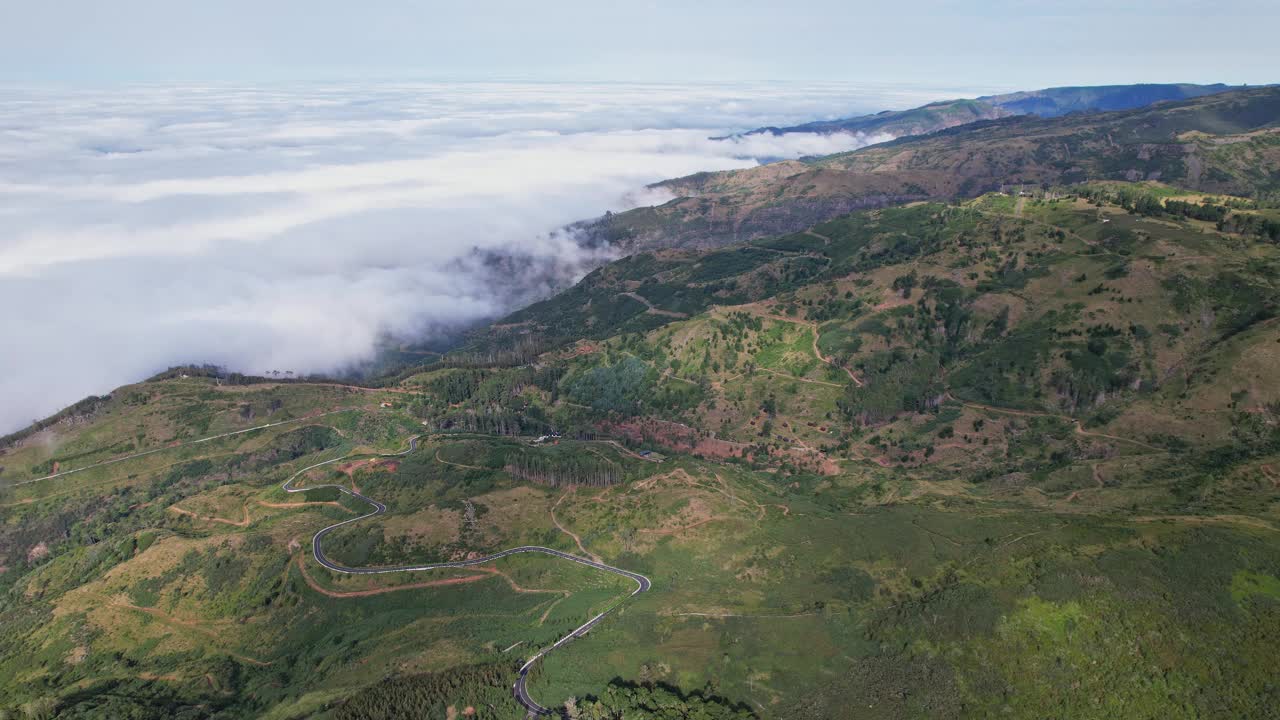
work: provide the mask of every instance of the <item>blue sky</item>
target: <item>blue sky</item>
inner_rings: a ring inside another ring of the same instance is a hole
[[[40,2],[1,0],[0,81],[94,83],[142,81],[300,81],[445,78],[460,79],[724,81],[808,79],[997,88],[1145,81],[1277,82],[1280,48],[1273,34],[1280,25],[1280,3],[1270,0],[1127,2],[1035,2],[1027,0],[876,2],[717,0],[611,2],[596,0],[413,2],[406,0],[220,0],[214,3],[177,0],[47,0]]]

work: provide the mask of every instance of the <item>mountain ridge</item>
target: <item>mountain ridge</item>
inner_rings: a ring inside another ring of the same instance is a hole
[[[1183,83],[1092,86],[1066,86],[982,96],[975,98],[936,101],[916,108],[898,111],[884,111],[872,114],[832,120],[813,121],[785,127],[762,127],[740,134],[746,136],[759,134],[782,135],[793,133],[862,133],[866,134],[887,133],[900,137],[926,134],[976,121],[1026,114],[1042,117],[1055,117],[1074,112],[1094,112],[1132,109],[1167,101],[1188,99],[1247,87],[1220,83],[1205,85]]]
[[[1193,189],[1250,196],[1280,191],[1280,156],[1276,149],[1276,119],[1280,101],[1280,88],[1271,86],[1218,93],[1135,109],[1044,118],[1022,115],[972,122],[925,135],[906,137],[840,154],[668,180],[653,185],[677,196],[664,205],[618,213],[581,225],[595,236],[629,250],[679,246],[708,247],[799,230],[845,212],[915,201],[971,197],[1007,185],[1119,180],[1161,179]]]

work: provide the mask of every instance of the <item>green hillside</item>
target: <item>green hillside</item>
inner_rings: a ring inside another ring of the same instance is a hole
[[[1280,212],[1266,202],[1151,183],[1105,182],[851,213],[800,231],[718,249],[644,252],[600,268],[568,291],[475,334],[466,347],[372,388],[174,372],[114,392],[9,441],[0,458],[0,711],[5,717],[264,718],[523,717],[510,688],[524,660],[605,609],[616,609],[600,625],[537,663],[527,687],[537,701],[588,718],[1268,717],[1279,700],[1274,674],[1280,617],[1280,291]],[[369,507],[331,488],[290,495],[279,486],[296,473],[300,487],[337,483],[387,504],[387,513],[345,524],[325,537],[325,554],[344,565],[382,567],[475,557],[522,545],[546,546],[646,575],[653,589],[633,597],[624,579],[551,557],[521,554],[466,568],[373,575],[339,575],[317,564],[309,545],[317,529],[367,513]]]
[[[0,443],[0,718],[523,718],[519,691],[571,718],[1268,717],[1280,699],[1274,677],[1280,610],[1280,92],[1265,87],[1110,113],[987,121],[835,156],[670,181],[681,198],[663,206],[614,215],[590,228],[631,254],[594,271],[572,288],[472,333],[457,349],[360,384],[250,377],[185,367],[80,403]]]

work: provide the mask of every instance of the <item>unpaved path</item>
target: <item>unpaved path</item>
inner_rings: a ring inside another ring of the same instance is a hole
[[[243,506],[243,519],[238,521],[219,517],[200,515],[192,511],[187,510],[174,505],[167,508],[170,511],[199,520],[216,523],[224,524],[239,527],[247,527],[251,522],[248,505]]]
[[[598,440],[592,442],[597,442],[613,446],[621,452],[636,459],[643,460],[649,462],[658,462],[660,461],[650,457],[643,456],[631,450],[615,440]]]
[[[477,470],[493,470],[493,468],[489,468],[471,465],[445,460],[440,455],[441,450],[437,450],[434,456],[435,460],[440,463],[466,469]]]
[[[825,235],[818,233],[811,229],[806,229],[803,234],[822,240],[826,246],[830,246],[833,242],[831,238]]]
[[[823,355],[819,348],[819,325],[815,322],[807,322],[803,323],[807,325],[813,330],[812,348],[815,355],[819,360],[833,367],[837,367],[847,374],[851,381],[858,387],[863,387],[864,383],[855,374],[850,368],[837,364],[831,359]]]
[[[670,613],[671,616],[684,616],[718,618],[740,618],[763,619],[781,619],[805,617],[817,615],[817,610],[808,612],[791,614],[752,614],[730,613],[692,612],[688,612]]]
[[[1073,423],[1075,433],[1082,436],[1097,437],[1133,444],[1157,452],[1167,452],[1163,449],[1134,439],[1085,430],[1079,420],[1067,415],[1041,411],[1033,411],[1004,408],[959,400],[948,392],[946,396],[966,407],[1017,416],[1032,417],[1045,417],[1066,420]]]
[[[617,295],[624,296],[635,300],[644,304],[647,308],[647,313],[650,314],[682,319],[688,317],[687,313],[683,313],[661,309],[656,307],[648,300],[642,296],[634,292],[622,292]]]
[[[1095,241],[1085,238],[1074,231],[1065,227],[1058,226],[1032,218],[1020,217],[1014,214],[1003,213],[974,208],[978,213],[994,217],[1014,219],[1053,231],[1060,231],[1094,250],[1093,255],[1119,255],[1119,254],[1101,247]]]
[[[837,388],[843,388],[844,386],[840,384],[800,377],[767,368],[757,368],[760,370],[773,375],[805,383],[820,385]]]
[[[774,314],[763,311],[758,305],[750,304],[740,306],[726,307],[727,310],[743,310],[760,317],[793,324],[805,326],[812,330],[812,348],[814,355],[819,361],[843,371],[857,387],[863,387],[864,383],[851,369],[835,363],[832,359],[822,354],[818,344],[820,332],[818,323]]]
[[[559,530],[572,538],[580,551],[596,562],[602,562],[599,557],[586,549],[579,535],[570,530],[560,523],[555,514],[555,510],[565,498],[572,494],[576,494],[576,488],[571,488],[560,496],[550,509],[550,515],[553,522]]]
[[[724,520],[732,520],[728,517],[715,515],[692,523],[687,525],[673,528],[640,528],[635,532],[660,536],[671,536],[684,533],[706,524],[713,522]]]
[[[307,571],[304,559],[306,555],[298,554],[298,567],[303,578],[310,588],[326,596],[336,598],[369,597],[398,591],[464,584],[485,580],[492,577],[492,573],[478,573],[469,575],[423,582],[362,590],[338,591],[327,588],[317,582]]]
[[[201,515],[189,510],[174,505],[166,508],[170,511],[199,520],[230,525],[238,527],[247,527],[252,521],[248,503],[243,506],[243,519],[238,521],[219,517]],[[357,512],[336,501],[321,501],[277,503],[258,500],[257,504],[263,507],[285,509],[324,506],[336,507],[349,514]]]
[[[131,454],[69,470],[58,472],[42,477],[14,483],[10,487],[24,485],[53,479],[150,455],[168,450],[205,443],[224,438],[289,424],[307,422],[326,416],[358,409],[360,408],[343,408],[298,418],[280,421],[244,429],[219,434],[195,440],[175,443],[141,452]]]
[[[298,568],[309,587],[326,596],[336,598],[345,598],[374,596],[398,591],[467,584],[487,579],[496,576],[501,577],[515,592],[523,594],[558,594],[562,596],[557,602],[572,594],[569,590],[528,588],[523,587],[507,574],[495,568],[479,566],[475,567],[478,572],[474,574],[444,579],[361,590],[333,590],[322,585],[306,570],[305,555],[298,554]]]

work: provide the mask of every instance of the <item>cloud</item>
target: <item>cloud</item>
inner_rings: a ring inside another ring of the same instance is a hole
[[[882,138],[846,135],[755,136],[714,142],[708,138],[761,125],[791,123],[889,107],[907,99],[831,85],[791,87],[745,86],[432,84],[361,87],[315,86],[249,89],[219,86],[143,87],[112,91],[0,90],[0,305],[8,309],[0,323],[7,347],[0,355],[0,431],[12,429],[91,393],[101,393],[178,362],[215,362],[245,371],[329,372],[366,361],[386,339],[417,340],[498,315],[585,272],[603,259],[556,230],[576,220],[668,199],[643,188],[647,183],[700,171],[750,166],[762,158],[793,157],[853,149]],[[528,275],[497,287],[475,253],[518,253],[527,259]]]

